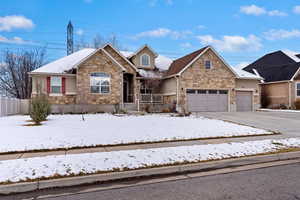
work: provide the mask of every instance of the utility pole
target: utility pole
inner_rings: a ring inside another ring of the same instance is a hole
[[[74,52],[73,39],[73,26],[70,20],[67,27],[67,55],[69,55],[73,53]]]

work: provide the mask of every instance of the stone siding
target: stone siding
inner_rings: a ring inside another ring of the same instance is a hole
[[[114,104],[121,103],[122,81],[122,75],[123,77],[122,69],[117,65],[106,55],[101,51],[99,51],[94,55],[86,61],[79,66],[77,70],[77,93],[76,104]],[[110,74],[110,93],[106,94],[95,94],[90,92],[90,74],[94,72],[104,72]]]
[[[188,68],[185,70],[179,78],[179,105],[183,105],[187,111],[186,98],[186,89],[190,88],[197,89],[224,89],[229,90],[230,98],[230,106],[234,111],[235,105],[235,93],[231,90],[235,88],[235,76],[234,74],[212,50],[209,50],[204,54]],[[204,63],[207,59],[212,61],[212,69],[205,69]]]

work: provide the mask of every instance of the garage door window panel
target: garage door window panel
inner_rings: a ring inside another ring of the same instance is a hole
[[[296,87],[296,91],[297,97],[300,97],[300,83],[297,83]]]
[[[211,94],[217,94],[219,92],[216,90],[209,90],[208,93]]]

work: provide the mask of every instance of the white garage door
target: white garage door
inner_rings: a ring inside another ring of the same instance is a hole
[[[236,102],[237,108],[236,110],[240,112],[251,111],[252,111],[252,92],[250,91],[237,91],[236,94]]]
[[[228,110],[228,91],[226,90],[202,90],[188,89],[187,92],[187,96],[188,110],[191,112],[227,112]]]

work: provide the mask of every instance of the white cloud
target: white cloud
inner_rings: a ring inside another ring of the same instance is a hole
[[[287,39],[300,37],[300,30],[296,29],[292,30],[286,30],[282,29],[276,30],[277,29],[272,29],[264,33],[264,37],[268,40],[272,40]]]
[[[155,6],[160,2],[164,2],[168,5],[173,5],[174,1],[172,0],[148,0],[149,2],[149,6],[154,7]]]
[[[236,65],[234,67],[238,69],[242,69],[250,64],[250,62],[241,62]]]
[[[10,31],[14,29],[29,29],[34,27],[34,23],[29,19],[23,16],[11,15],[13,16],[8,16],[0,17],[0,31]]]
[[[293,9],[293,12],[296,14],[300,14],[300,5],[297,5],[299,6],[295,6]]]
[[[271,16],[281,16],[281,17],[289,15],[287,13],[277,10],[272,10],[268,12],[268,15]]]
[[[184,49],[191,48],[192,46],[192,44],[188,42],[186,42],[181,44],[180,43],[180,47],[182,47]]]
[[[254,5],[250,5],[248,6],[244,6],[240,7],[240,12],[243,13],[247,15],[251,15],[258,16],[262,15],[277,16],[281,16],[281,17],[289,15],[287,13],[277,10],[266,10],[265,8]]]
[[[75,33],[80,36],[82,36],[84,34],[84,30],[82,29],[78,29],[78,31],[77,29]]]
[[[243,51],[255,51],[260,50],[262,46],[260,38],[259,38],[254,35],[249,35],[248,37],[238,36],[224,36],[220,39],[215,39],[213,36],[209,35],[200,35],[202,36],[197,36],[197,38],[203,46],[204,45],[211,45],[213,46],[220,51],[234,52]]]
[[[175,39],[186,38],[187,36],[192,34],[192,32],[188,30],[182,31],[176,31],[166,28],[160,28],[152,30],[151,30],[139,33],[132,37],[135,39],[137,39],[145,37],[159,38],[166,37],[172,37],[170,38]]]
[[[257,16],[261,15],[266,14],[266,10],[264,8],[256,6],[257,5],[252,5],[248,6],[244,6],[240,7],[240,12],[241,12],[248,15],[253,15]]]
[[[198,24],[197,29],[201,30],[206,28],[207,27],[203,25],[199,25]]]
[[[7,38],[3,36],[0,35],[0,43],[7,43],[16,44],[20,44],[31,43],[29,42],[28,42],[19,37]]]

